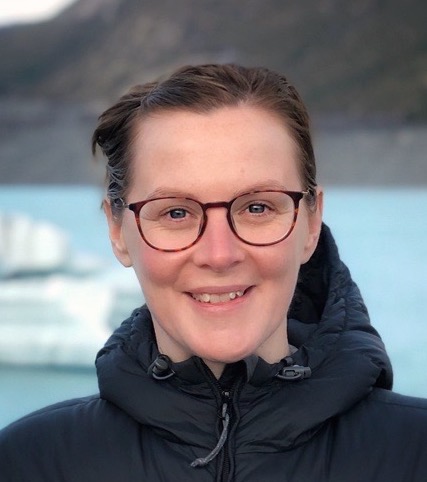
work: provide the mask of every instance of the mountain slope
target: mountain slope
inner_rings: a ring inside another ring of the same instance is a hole
[[[427,8],[424,0],[358,0],[343,2],[336,0],[202,0],[79,0],[51,22],[0,29],[0,55],[4,62],[0,74],[0,95],[58,98],[64,100],[111,100],[135,83],[149,79],[184,63],[220,61],[269,66],[284,72],[296,84],[312,110],[324,113],[342,113],[348,116],[359,117],[370,114],[414,120],[427,120],[427,30],[425,26]]]

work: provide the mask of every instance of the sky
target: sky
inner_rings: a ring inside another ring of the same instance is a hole
[[[76,0],[0,0],[0,25],[5,25],[26,22],[34,22],[44,20],[52,17],[64,8]]]

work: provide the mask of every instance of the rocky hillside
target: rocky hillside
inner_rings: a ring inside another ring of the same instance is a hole
[[[0,97],[36,98],[41,97],[66,101],[111,100],[132,84],[151,78],[184,63],[219,61],[263,65],[283,71],[298,86],[312,111],[356,117],[374,116],[417,121],[427,120],[427,4],[422,0],[302,0],[79,0],[56,18],[48,22],[0,29],[0,55],[2,62],[0,73]]]

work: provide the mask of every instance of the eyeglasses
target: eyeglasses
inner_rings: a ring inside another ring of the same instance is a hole
[[[264,190],[249,192],[238,196],[229,201],[202,203],[193,199],[184,197],[161,197],[128,204],[124,202],[122,206],[133,211],[139,232],[144,241],[151,247],[158,250],[168,252],[177,252],[190,248],[202,237],[208,222],[207,210],[214,208],[223,208],[227,210],[227,219],[231,230],[237,238],[248,245],[257,246],[268,246],[276,244],[287,238],[291,233],[296,223],[300,201],[309,191],[294,191]]]

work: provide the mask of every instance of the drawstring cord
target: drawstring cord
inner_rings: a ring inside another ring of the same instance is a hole
[[[216,457],[224,446],[227,440],[230,420],[230,416],[228,412],[228,403],[224,402],[222,406],[221,418],[223,426],[221,434],[216,445],[210,453],[204,457],[196,458],[190,465],[192,468],[205,466],[209,463]],[[282,380],[289,381],[295,381],[311,377],[311,369],[306,366],[302,366],[294,364],[293,358],[289,356],[284,359],[284,366],[276,373],[275,377]],[[175,371],[171,368],[172,362],[166,355],[160,354],[148,368],[148,372],[155,380],[165,380],[175,375]]]
[[[206,465],[216,457],[225,444],[228,436],[228,429],[230,421],[230,416],[228,413],[228,403],[224,402],[222,406],[221,418],[223,426],[221,434],[217,443],[213,450],[205,457],[197,458],[191,463],[191,467],[201,467]],[[148,374],[158,381],[166,380],[176,374],[171,367],[172,363],[170,359],[167,355],[159,354],[148,369]]]
[[[222,414],[223,427],[222,432],[218,441],[216,445],[212,451],[205,457],[195,459],[190,465],[192,467],[202,467],[206,465],[216,457],[223,447],[227,439],[228,433],[228,429],[230,418],[229,414],[227,412],[227,403],[224,403],[222,407]]]

